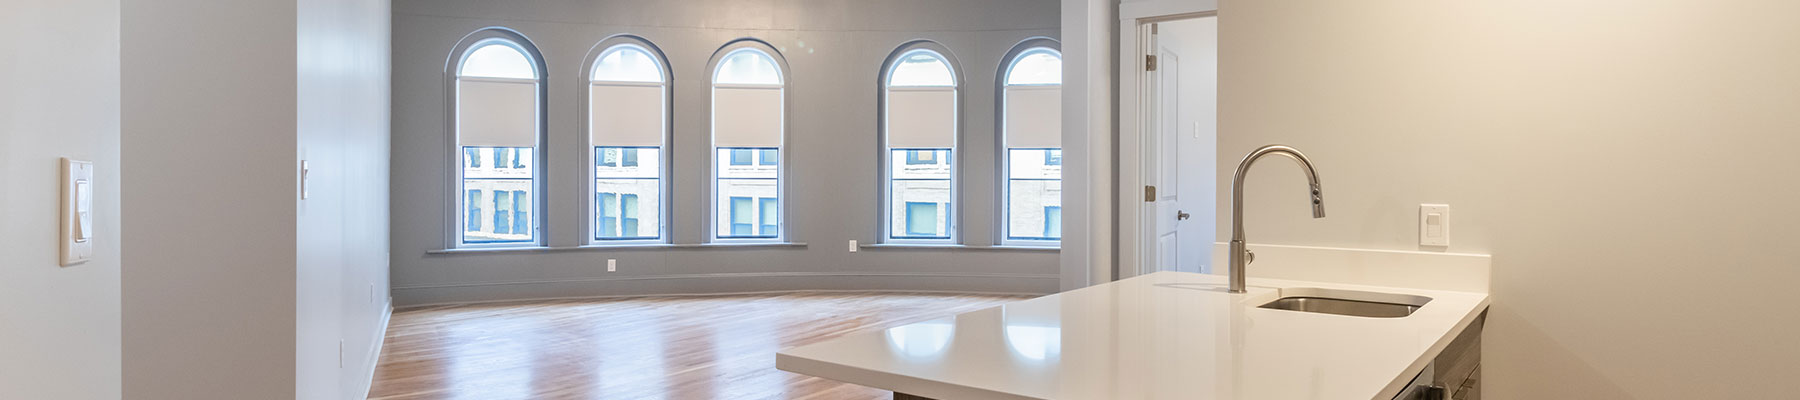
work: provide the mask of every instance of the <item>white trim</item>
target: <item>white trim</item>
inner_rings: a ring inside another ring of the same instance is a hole
[[[962,84],[965,80],[962,63],[948,48],[939,42],[921,39],[904,43],[894,49],[884,60],[877,78],[877,153],[875,159],[877,163],[876,214],[876,243],[903,245],[955,245],[963,242],[961,216],[965,206],[961,186],[964,182],[962,171],[966,114],[963,109],[966,105]],[[894,150],[947,150],[949,161],[949,196],[945,221],[946,238],[894,238],[894,224],[895,204],[893,154]],[[891,145],[889,128],[891,92],[950,92],[952,106],[950,147],[897,147]],[[900,62],[910,54],[922,52],[929,54],[944,64],[951,76],[952,84],[948,86],[894,86],[890,84]]]
[[[370,352],[367,358],[370,362],[366,379],[362,381],[360,393],[362,393],[365,400],[371,390],[376,371],[380,363],[380,356],[394,309],[391,296],[390,296],[380,318]]]
[[[708,70],[706,107],[703,112],[707,121],[707,166],[702,175],[706,209],[701,214],[704,240],[709,243],[732,244],[781,244],[793,239],[791,204],[792,200],[787,191],[787,172],[794,164],[788,140],[793,106],[791,91],[792,82],[787,75],[792,68],[783,54],[771,44],[761,39],[747,37],[733,40],[715,50],[707,65]],[[781,88],[780,140],[777,149],[778,158],[776,183],[777,189],[777,235],[773,238],[721,238],[718,233],[719,205],[718,150],[723,148],[717,145],[715,100],[717,88]],[[716,81],[723,60],[732,54],[748,49],[764,53],[774,64],[781,83],[773,85],[765,84],[721,84]]]
[[[1119,15],[1122,27],[1133,25],[1133,21],[1141,19],[1154,19],[1167,16],[1209,12],[1217,12],[1219,0],[1138,0],[1119,4]]]
[[[578,112],[584,113],[577,121],[582,156],[583,184],[581,222],[585,232],[577,242],[583,247],[616,247],[667,244],[673,241],[673,219],[674,201],[673,197],[674,147],[674,73],[665,53],[649,39],[637,35],[617,34],[598,41],[590,49],[581,69],[576,72],[589,91],[598,86],[659,87],[663,89],[663,128],[661,145],[657,146],[660,163],[658,177],[658,239],[603,240],[598,238],[599,231],[596,198],[596,150],[591,127],[592,114],[590,94],[584,93],[577,98]],[[613,49],[621,46],[632,46],[651,57],[659,72],[660,81],[647,82],[592,80],[593,73],[600,59]]]
[[[1143,60],[1153,43],[1148,43],[1149,29],[1147,23],[1176,16],[1217,18],[1218,0],[1150,0],[1120,5],[1118,68],[1119,85],[1117,162],[1114,166],[1119,186],[1117,213],[1117,268],[1118,280],[1150,272],[1144,268],[1145,260],[1151,259],[1147,238],[1153,226],[1147,226],[1145,212],[1156,212],[1144,202],[1144,122],[1149,116],[1145,107],[1145,85],[1154,84],[1143,67]],[[1229,223],[1222,220],[1216,223]]]
[[[1069,78],[1067,74],[1067,60],[1060,40],[1046,37],[1032,37],[1015,44],[1001,58],[994,85],[994,104],[996,171],[996,189],[993,241],[1004,247],[1038,247],[1062,249],[1063,238],[1067,236],[1066,222],[1062,231],[1065,235],[1054,240],[1042,239],[1015,239],[1010,236],[1011,164],[1011,150],[1016,149],[1007,145],[1007,89],[1012,88],[1027,88],[1032,90],[1049,89],[1063,90]],[[1010,85],[1006,83],[1014,66],[1028,54],[1040,49],[1047,49],[1063,62],[1065,74],[1062,82],[1055,84],[1034,84]],[[1063,168],[1059,180],[1065,200],[1056,206],[1065,210],[1068,203],[1067,169]],[[1060,142],[1057,148],[1015,148],[1022,150],[1064,150]],[[1066,132],[1068,126],[1064,117],[1061,128]],[[1065,90],[1064,103],[1068,99]],[[1065,285],[1064,289],[1071,289]]]
[[[444,225],[441,234],[446,248],[479,248],[545,246],[549,243],[547,238],[548,192],[548,111],[547,65],[535,43],[518,31],[502,27],[486,27],[467,34],[453,46],[446,62],[444,80],[444,121],[445,147],[442,155],[448,180],[445,193]],[[531,82],[535,84],[535,122],[532,182],[532,241],[528,243],[516,242],[492,243],[465,243],[466,213],[463,207],[467,191],[463,184],[463,152],[458,125],[458,109],[460,100],[457,90],[458,81],[465,80],[491,80],[505,82]],[[521,52],[532,65],[534,78],[528,79],[478,77],[461,77],[460,73],[464,62],[472,52],[490,42],[499,42]]]

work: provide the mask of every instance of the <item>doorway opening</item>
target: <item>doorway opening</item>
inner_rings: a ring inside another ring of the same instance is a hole
[[[1119,273],[1122,278],[1162,271],[1209,273],[1217,226],[1217,148],[1218,18],[1214,12],[1138,20],[1136,47],[1130,56],[1136,62],[1135,85],[1136,93],[1136,113],[1121,113],[1128,118],[1136,118],[1122,130],[1122,139],[1121,171],[1127,188],[1142,187],[1142,196],[1122,202],[1122,230],[1124,252]]]

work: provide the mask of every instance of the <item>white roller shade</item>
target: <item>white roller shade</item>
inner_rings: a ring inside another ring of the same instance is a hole
[[[648,146],[662,146],[664,137],[664,112],[663,86],[657,85],[592,84],[590,91],[590,119],[589,127],[593,146],[625,147]]]
[[[461,146],[534,147],[536,142],[536,83],[529,81],[501,81],[464,79],[458,79],[457,94],[457,132]]]
[[[1061,148],[1061,85],[1048,85],[1046,86],[1010,86],[1005,88],[1005,128],[1006,148]]]
[[[886,134],[889,148],[951,148],[955,146],[956,118],[955,92],[953,88],[890,88],[887,95]]]
[[[713,126],[714,144],[718,147],[778,147],[781,143],[783,101],[781,87],[714,87],[713,92]]]

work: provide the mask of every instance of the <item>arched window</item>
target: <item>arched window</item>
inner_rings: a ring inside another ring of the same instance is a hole
[[[532,211],[541,209],[541,172],[536,161],[542,156],[542,89],[543,65],[537,51],[522,35],[504,29],[488,29],[469,35],[454,51],[450,67],[453,121],[453,152],[460,168],[454,168],[454,226],[460,227],[453,243],[460,247],[542,245],[539,233],[541,215]]]
[[[712,61],[711,124],[713,155],[713,223],[711,238],[730,241],[785,241],[783,218],[782,185],[785,131],[785,63],[774,49],[765,43],[755,39],[740,39],[721,48]]]
[[[958,109],[958,75],[943,46],[927,41],[908,43],[896,50],[882,66],[882,172],[885,179],[883,209],[884,242],[950,243],[956,240],[956,171],[953,161],[959,134],[960,116]]]
[[[1001,243],[1017,245],[1056,245],[1061,237],[1061,87],[1061,56],[1055,41],[1045,38],[1035,38],[1021,43],[1006,55],[1000,77],[1001,168],[1005,181],[1001,207],[1004,212]]]
[[[587,126],[592,158],[592,243],[665,242],[666,184],[669,107],[669,86],[668,67],[660,51],[643,39],[630,36],[620,36],[604,40],[596,46],[597,52],[590,57],[590,75],[586,84],[588,112]]]

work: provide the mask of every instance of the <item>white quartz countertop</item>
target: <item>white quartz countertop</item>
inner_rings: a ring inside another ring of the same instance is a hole
[[[1251,278],[1249,293],[1227,294],[1224,276],[1176,272],[1160,272],[1115,282],[884,330],[860,333],[778,352],[777,365],[781,370],[938,399],[1391,399],[1489,305],[1488,294]],[[1408,317],[1372,318],[1257,308],[1291,288],[1322,288],[1419,295],[1433,299]]]

